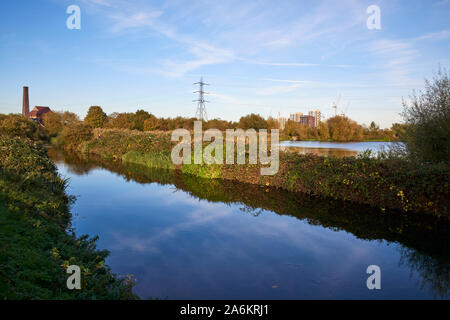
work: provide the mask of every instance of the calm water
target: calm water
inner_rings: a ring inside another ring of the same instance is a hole
[[[293,151],[302,154],[311,153],[319,155],[343,157],[346,156],[354,156],[366,150],[371,150],[374,154],[382,150],[389,150],[387,149],[395,143],[391,142],[350,142],[344,143],[312,141],[282,141],[280,144],[283,150]]]
[[[98,246],[111,252],[107,262],[118,275],[133,274],[137,279],[136,293],[143,298],[154,297],[175,299],[335,299],[448,298],[450,283],[450,258],[448,225],[435,219],[405,217],[390,213],[381,214],[375,209],[351,206],[345,203],[313,198],[272,189],[215,180],[203,180],[169,171],[151,170],[137,166],[123,166],[113,163],[99,165],[51,152],[60,173],[71,180],[69,192],[78,197],[72,209],[77,234],[99,235]],[[368,290],[366,268],[373,264],[381,267],[381,290]]]

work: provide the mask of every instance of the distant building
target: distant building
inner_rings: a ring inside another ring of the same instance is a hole
[[[300,122],[300,120],[303,115],[303,113],[302,112],[298,112],[296,113],[292,113],[291,112],[290,117],[289,119],[296,122]]]
[[[43,125],[42,120],[42,116],[47,113],[52,111],[49,107],[43,106],[35,106],[33,110],[30,113],[29,108],[29,88],[25,86],[23,88],[23,97],[22,114],[25,118],[30,119],[34,121],[40,125]]]
[[[278,117],[278,121],[279,127],[280,130],[284,130],[287,120],[285,117]]]
[[[313,126],[318,127],[319,127],[319,125],[321,121],[321,112],[318,108],[317,110],[311,111],[308,112],[308,115],[311,116],[315,117],[315,125]]]
[[[307,115],[303,115],[305,116],[301,116],[300,120],[300,124],[306,125],[311,128],[311,127],[315,127],[315,117],[313,116]]]
[[[41,106],[35,106],[33,110],[28,114],[28,118],[36,122],[37,123],[42,125],[42,116],[47,113],[52,111],[51,110],[49,107]]]

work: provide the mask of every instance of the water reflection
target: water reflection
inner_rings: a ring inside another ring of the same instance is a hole
[[[281,151],[294,152],[300,154],[314,154],[320,156],[324,156],[331,157],[331,156],[340,158],[344,157],[355,156],[359,153],[358,152],[353,150],[334,148],[321,148],[299,147],[295,147],[291,146],[289,147],[281,146],[280,149]]]
[[[156,170],[97,159],[86,160],[49,150],[49,154],[71,178],[74,193],[80,196],[74,209],[82,216],[75,224],[79,233],[100,234],[100,244],[112,251],[110,262],[114,271],[121,273],[135,273],[138,277],[138,293],[144,297],[153,296],[176,298],[267,298],[274,299],[323,298],[448,298],[450,261],[448,221],[434,218],[388,212],[383,214],[376,209],[332,200],[325,200],[275,189],[226,181],[200,179],[173,171]],[[365,287],[367,265],[381,263],[383,283],[381,292],[368,291]],[[123,178],[132,184],[120,182]]]
[[[389,149],[394,143],[390,142],[348,142],[344,143],[315,141],[282,141],[280,144],[280,149],[284,151],[295,152],[301,154],[315,154],[321,156],[328,156],[341,157],[354,156],[366,150],[371,150],[375,154],[380,151]]]

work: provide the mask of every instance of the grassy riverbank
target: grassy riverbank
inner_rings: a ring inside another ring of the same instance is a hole
[[[270,186],[294,192],[299,192],[374,206],[384,210],[388,208],[408,212],[431,214],[437,216],[450,216],[449,167],[444,164],[424,164],[401,160],[383,160],[364,157],[359,158],[349,157],[340,159],[280,152],[280,168],[275,176],[260,176],[260,165],[189,165],[173,166],[170,156],[171,150],[174,145],[170,140],[170,132],[145,132],[110,129],[96,129],[88,139],[81,140],[75,146],[70,138],[70,147],[82,153],[93,154],[123,162],[140,164],[145,166],[169,169],[178,169],[183,172],[204,178],[218,178],[266,186]],[[59,142],[64,147],[64,136]]]
[[[122,279],[113,274],[105,263],[108,251],[96,249],[95,239],[88,239],[86,235],[78,238],[70,231],[71,216],[69,208],[74,198],[66,194],[66,181],[59,177],[55,167],[48,157],[44,148],[36,143],[24,138],[0,136],[0,298],[5,299],[122,299],[135,298],[131,291],[132,285],[128,279]],[[68,290],[66,284],[68,276],[66,270],[69,265],[77,265],[82,269],[81,282],[81,290]]]

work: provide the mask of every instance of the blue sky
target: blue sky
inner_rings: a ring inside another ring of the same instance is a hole
[[[422,88],[424,81],[440,66],[449,68],[450,48],[450,0],[420,1],[357,1],[219,0],[126,1],[118,0],[33,0],[1,1],[0,8],[0,113],[20,112],[22,85],[30,86],[30,105],[46,105],[55,110],[70,110],[84,117],[90,105],[101,105],[106,113],[135,111],[142,108],[158,116],[195,116],[195,83],[202,76],[210,85],[207,109],[209,118],[236,120],[247,113],[258,113],[265,117],[289,114],[319,108],[327,118],[334,114],[331,104],[342,94],[338,112],[346,110],[348,116],[361,123],[378,122],[383,128],[401,120],[402,97],[407,98],[413,90]],[[66,7],[75,4],[81,8],[81,30],[69,30],[66,26]],[[381,12],[381,30],[369,30],[366,26],[368,5],[379,5]]]

